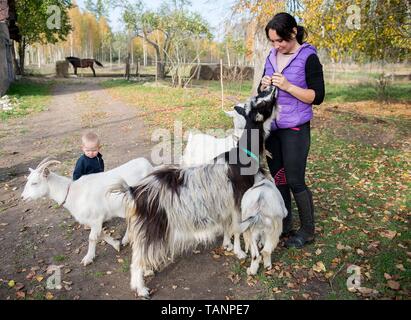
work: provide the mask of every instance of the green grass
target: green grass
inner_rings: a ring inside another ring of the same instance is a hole
[[[260,294],[261,298],[287,299],[303,299],[307,294],[310,299],[358,299],[369,297],[350,292],[346,283],[349,276],[347,269],[351,264],[361,268],[362,281],[361,286],[379,291],[373,298],[395,298],[404,299],[411,288],[409,270],[411,266],[404,247],[409,246],[410,239],[407,227],[407,213],[410,207],[410,197],[407,192],[409,185],[405,172],[411,170],[409,155],[401,149],[395,149],[369,143],[362,137],[367,133],[375,131],[375,122],[355,120],[348,114],[336,114],[332,120],[340,125],[333,128],[313,129],[311,150],[307,170],[307,179],[314,196],[316,211],[317,239],[316,243],[301,250],[288,250],[278,247],[273,255],[273,262],[279,269],[270,274],[260,271],[255,279],[267,289]],[[232,126],[231,119],[227,118],[221,110],[219,84],[215,82],[208,83],[205,87],[195,87],[188,89],[172,88],[162,89],[147,87],[134,83],[118,80],[103,84],[116,96],[146,111],[145,120],[155,126],[172,129],[174,120],[181,120],[185,128],[196,128],[202,130],[214,128],[228,129]],[[376,90],[371,86],[356,86],[328,85],[328,101],[355,101],[376,99]],[[382,124],[402,135],[408,135],[411,129],[407,123],[393,118]],[[410,84],[402,84],[390,89],[390,95],[398,100],[409,101]],[[227,95],[232,94],[240,101],[248,97],[250,87],[226,89]],[[388,274],[401,284],[400,290],[389,289],[384,274]],[[246,264],[235,263],[232,270],[246,280]],[[391,240],[384,237],[382,233],[388,229],[398,234]],[[327,270],[319,272],[313,271],[313,266],[321,262]],[[346,128],[346,123],[351,123],[352,129],[336,134],[336,128]],[[169,110],[178,109],[162,114],[162,110]],[[397,269],[401,263],[405,271]],[[366,118],[373,121],[373,114]],[[296,215],[296,228],[298,219]]]
[[[61,262],[65,261],[67,257],[63,255],[57,255],[53,257],[53,260],[56,262]]]
[[[173,130],[175,120],[179,120],[183,122],[184,126],[184,130],[193,128],[203,130],[214,128],[226,129],[230,128],[232,124],[232,120],[225,115],[221,108],[221,93],[218,81],[211,81],[207,83],[207,87],[194,87],[185,89],[168,87],[159,88],[148,86],[142,84],[124,80],[112,80],[101,83],[105,88],[109,89],[110,94],[134,106],[144,112],[144,119],[151,131],[159,127]],[[247,99],[252,85],[248,82],[242,84],[236,83],[226,86],[225,91],[225,110],[231,109],[237,102]],[[203,85],[207,82],[203,82],[198,82]],[[235,97],[236,101],[232,101]]]
[[[352,102],[368,100],[379,100],[376,85],[368,84],[352,84],[348,85],[338,84],[331,84],[327,83],[326,86],[326,95],[325,100],[329,102]],[[411,102],[411,83],[399,83],[397,84],[388,86],[387,89],[388,94],[388,98],[392,100],[404,102]]]
[[[52,82],[37,83],[30,81],[26,80],[16,81],[17,82],[12,83],[9,89],[6,93],[11,99],[12,101],[18,104],[11,110],[7,111],[0,111],[0,119],[4,121],[11,118],[25,116],[31,113],[36,112],[43,111],[50,97],[50,91]]]

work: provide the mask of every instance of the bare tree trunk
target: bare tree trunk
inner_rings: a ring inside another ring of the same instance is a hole
[[[12,48],[11,48],[13,63],[14,67],[14,71],[15,75],[21,75],[21,69],[17,60],[16,55],[16,50],[15,46],[16,42],[14,40],[10,40],[12,41]],[[18,45],[19,47],[19,44]]]
[[[20,74],[23,75],[24,75],[24,64],[25,58],[26,42],[23,36],[22,39],[19,43],[18,51],[19,55],[20,69]]]
[[[73,36],[71,32],[70,34],[70,56],[74,56],[73,51]]]
[[[112,66],[112,44],[110,43],[109,53],[110,57],[109,56],[110,60],[110,69]]]
[[[131,47],[131,65],[134,65],[134,48],[133,39],[131,39],[131,45],[130,43]]]
[[[254,63],[255,61],[254,70],[254,74],[252,92],[253,96],[257,93],[257,89],[262,77],[264,69],[265,61],[267,57],[269,49],[269,44],[266,38],[265,32],[262,28],[258,28],[255,35],[254,42]]]
[[[143,39],[143,64],[146,68],[147,64],[147,47],[145,39]]]

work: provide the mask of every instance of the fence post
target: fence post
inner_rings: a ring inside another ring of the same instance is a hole
[[[224,60],[220,59],[220,76],[221,92],[221,107],[224,111],[224,95],[223,78],[223,61]]]

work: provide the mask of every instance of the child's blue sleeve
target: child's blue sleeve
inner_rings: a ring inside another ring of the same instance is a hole
[[[84,173],[84,162],[82,158],[79,158],[77,161],[73,174],[73,179],[74,181],[80,178]]]

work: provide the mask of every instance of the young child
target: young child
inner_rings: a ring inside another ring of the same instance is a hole
[[[103,172],[104,170],[104,162],[100,153],[100,141],[97,135],[92,132],[88,132],[82,136],[82,149],[84,153],[77,161],[73,174],[73,180],[77,180],[83,175],[94,173]]]

